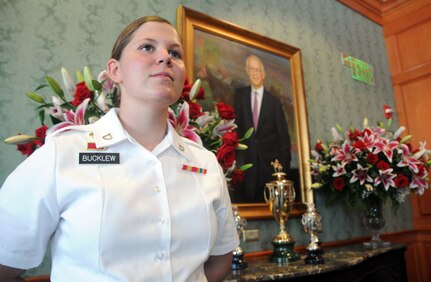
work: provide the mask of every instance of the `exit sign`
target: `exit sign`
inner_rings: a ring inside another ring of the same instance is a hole
[[[373,67],[369,64],[361,60],[345,54],[341,53],[342,64],[351,68],[352,74],[352,78],[359,81],[372,85],[375,85],[373,70]]]

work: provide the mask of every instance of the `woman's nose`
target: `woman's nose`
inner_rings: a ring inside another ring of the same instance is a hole
[[[163,52],[162,50],[159,58],[158,61],[159,65],[160,64],[166,63],[167,65],[171,65],[172,61],[168,51],[167,50],[163,50]]]

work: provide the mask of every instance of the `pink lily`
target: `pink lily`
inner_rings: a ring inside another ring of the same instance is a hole
[[[379,170],[379,174],[381,174],[375,178],[374,183],[376,186],[380,184],[381,183],[383,183],[384,187],[384,188],[387,192],[391,186],[395,188],[395,184],[394,179],[396,176],[395,174],[392,174],[393,169],[391,168],[384,170]]]
[[[53,107],[49,108],[49,115],[50,115],[56,118],[61,121],[64,121],[64,111],[62,107],[61,106],[62,101],[57,97],[56,96],[52,96],[53,105],[54,105]]]
[[[383,152],[388,159],[390,163],[392,163],[393,151],[394,149],[398,147],[399,143],[396,141],[388,141],[388,140],[384,138],[380,138],[380,139],[376,141],[375,145],[375,149],[374,153],[376,154],[380,152]]]
[[[204,115],[199,116],[195,121],[199,126],[200,128],[204,128],[206,126],[211,122],[214,120],[214,116],[212,116],[208,113],[210,112],[204,112]]]
[[[91,99],[87,98],[76,108],[76,113],[72,110],[70,110],[64,113],[64,117],[65,121],[55,125],[50,128],[49,129],[47,133],[52,133],[58,130],[69,126],[76,125],[84,125],[85,123],[85,118],[84,120],[86,109]]]
[[[418,164],[420,164],[422,163],[415,158],[411,156],[411,153],[408,146],[405,144],[401,144],[402,154],[402,160],[396,165],[399,167],[404,167],[408,166],[410,170],[414,172],[414,173],[418,173],[419,171]]]
[[[362,141],[364,141],[363,142],[368,150],[371,151],[374,144],[375,136],[375,135],[370,132],[371,131],[366,130],[363,137],[359,137],[358,139]]]
[[[234,122],[236,121],[233,119],[231,120],[221,120],[216,126],[213,130],[212,135],[213,137],[222,136],[227,132],[234,130],[237,126]]]
[[[168,113],[168,117],[169,121],[171,124],[175,129],[179,135],[191,140],[201,145],[202,145],[202,141],[198,134],[195,132],[197,129],[196,127],[189,125],[189,104],[185,101],[181,106],[180,110],[178,114],[178,117],[176,117],[174,112],[169,106]]]
[[[352,171],[353,175],[351,179],[350,178],[350,183],[353,183],[359,180],[360,184],[363,185],[365,181],[372,183],[373,181],[373,179],[368,174],[368,168],[364,168],[359,164],[357,164],[357,169],[356,169]]]
[[[423,191],[429,187],[429,185],[425,177],[418,175],[414,174],[413,177],[410,187],[412,189],[417,188],[416,194],[422,195],[425,192]]]
[[[337,163],[337,165],[336,166],[332,166],[332,167],[334,171],[334,172],[332,176],[335,177],[341,176],[346,174],[345,165],[345,163],[343,162],[341,163]]]
[[[102,91],[105,93],[109,93],[113,92],[114,88],[115,88],[115,84],[110,78],[106,70],[104,70],[99,73],[97,81],[98,80],[102,85]]]
[[[333,161],[340,161],[345,162],[356,161],[358,160],[354,152],[351,152],[352,148],[349,142],[345,141],[343,144],[341,149],[336,151],[336,155],[330,160]]]

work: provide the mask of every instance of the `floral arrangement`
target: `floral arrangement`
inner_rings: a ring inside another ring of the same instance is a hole
[[[411,135],[401,138],[401,134],[406,128],[400,127],[396,132],[390,131],[393,109],[384,104],[384,112],[387,124],[379,122],[375,127],[368,126],[368,120],[364,119],[364,128],[360,130],[352,128],[346,131],[338,125],[332,129],[333,141],[327,142],[317,141],[310,160],[313,180],[312,188],[322,188],[326,193],[326,203],[329,204],[336,200],[342,200],[349,206],[364,208],[364,200],[371,195],[375,195],[382,200],[391,199],[395,211],[405,201],[410,193],[422,195],[429,187],[428,170],[431,164],[429,157],[431,151],[425,148],[426,143],[421,143],[419,149],[413,149],[409,142]]]
[[[65,91],[60,86],[56,80],[49,76],[45,77],[47,83],[40,86],[33,92],[26,93],[27,97],[39,104],[36,109],[42,126],[35,130],[35,135],[29,135],[19,134],[8,138],[4,141],[9,144],[17,145],[17,149],[23,154],[29,156],[38,148],[44,144],[46,135],[67,126],[87,124],[95,122],[113,107],[118,107],[120,102],[120,93],[116,86],[109,78],[106,71],[102,71],[95,80],[89,68],[84,66],[83,74],[77,70],[76,75],[77,83],[73,80],[67,70],[63,67],[61,70]],[[235,150],[244,150],[248,148],[240,142],[252,135],[252,128],[240,140],[236,133],[235,114],[233,108],[223,103],[217,103],[213,112],[203,112],[201,107],[197,101],[204,99],[205,93],[198,79],[192,86],[186,78],[182,94],[178,101],[169,107],[169,121],[180,135],[196,142],[215,153],[218,160],[228,180],[235,184],[241,183],[244,178],[244,171],[253,165],[249,164],[238,167],[236,163]],[[37,91],[48,87],[53,91],[52,102],[47,102]],[[52,126],[48,127],[45,121],[46,113],[50,119]]]

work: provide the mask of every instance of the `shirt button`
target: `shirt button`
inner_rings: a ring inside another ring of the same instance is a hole
[[[157,255],[157,259],[162,260],[165,256],[164,252],[160,251],[159,251]]]
[[[153,188],[153,191],[157,193],[160,192],[160,188],[156,186]]]
[[[162,225],[166,223],[166,219],[162,217],[160,217],[159,220],[159,224]]]

